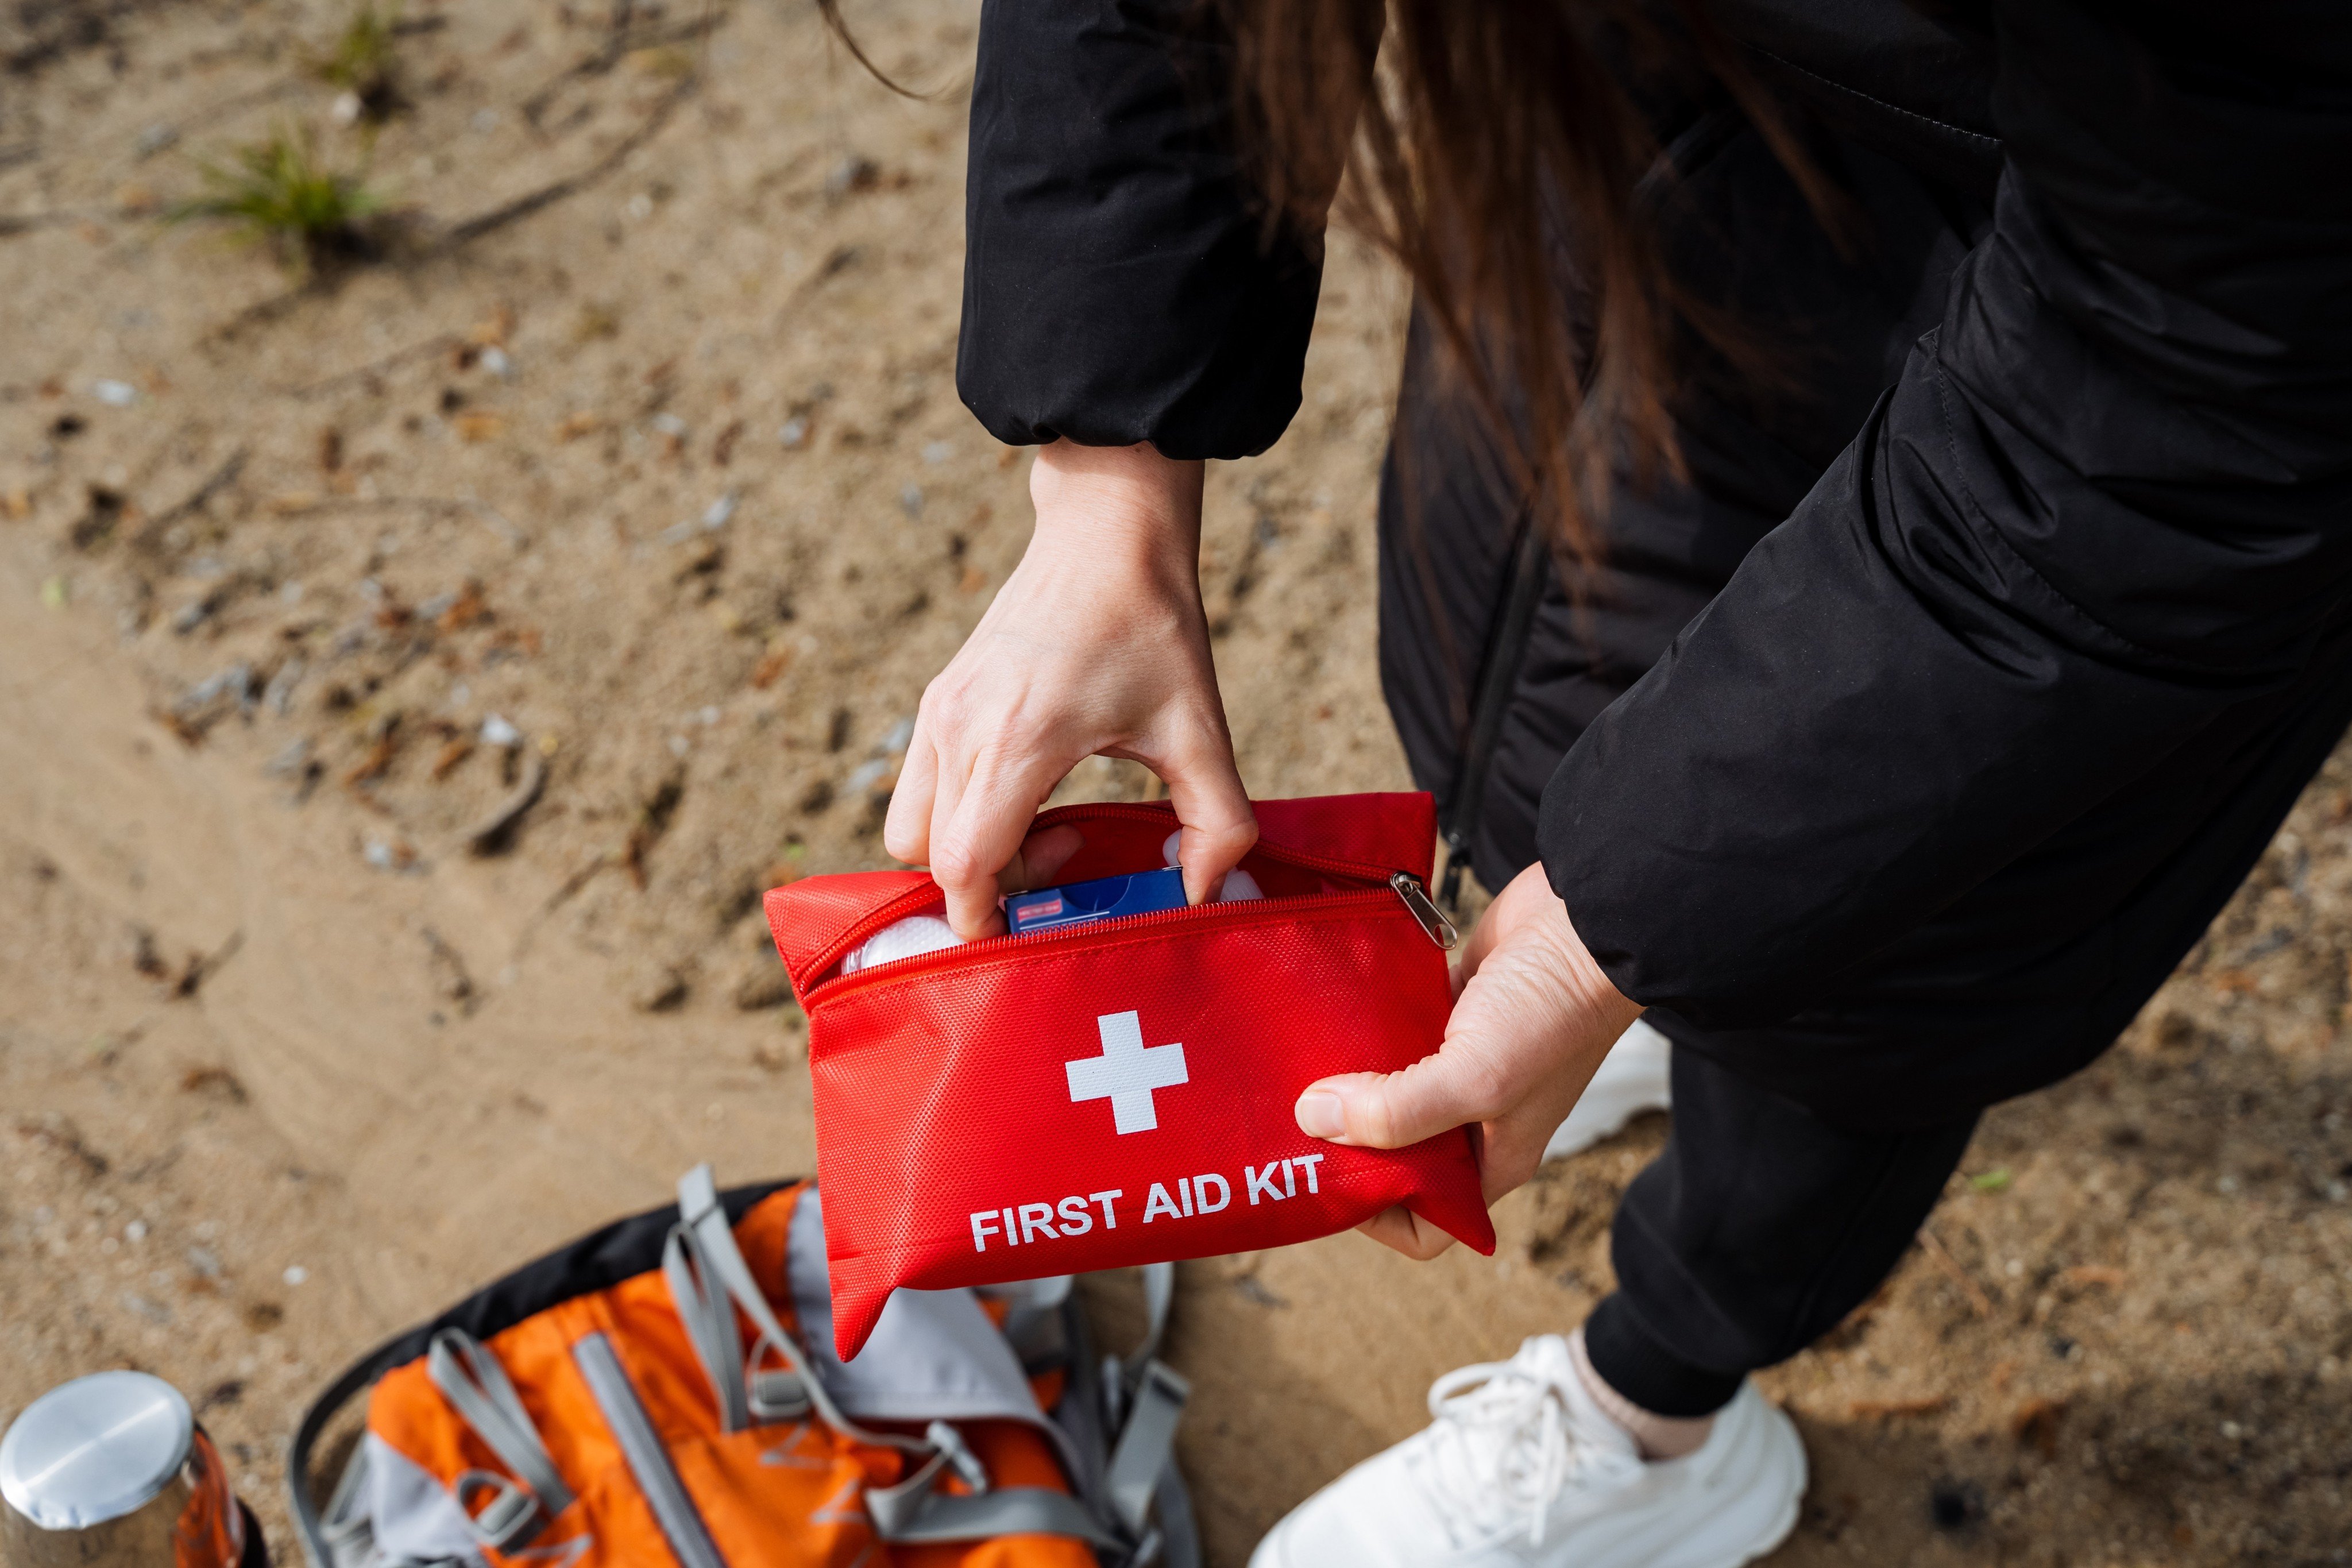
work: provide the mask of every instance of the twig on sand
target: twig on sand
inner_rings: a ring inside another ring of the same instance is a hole
[[[132,548],[142,551],[152,548],[173,526],[206,505],[217,494],[236,481],[249,456],[250,447],[240,445],[186,496],[150,519],[131,540]]]
[[[536,128],[559,92],[570,82],[608,73],[633,51],[690,41],[713,32],[729,18],[724,12],[715,12],[668,26],[633,31],[634,7],[630,0],[614,0],[604,38],[596,48],[557,73],[524,100],[520,110],[527,122]]]
[[[548,768],[544,757],[536,748],[527,748],[521,756],[522,776],[515,788],[483,817],[464,831],[460,837],[469,852],[479,857],[499,853],[511,840],[512,831],[525,812],[536,802],[547,783]]]
[[[436,356],[462,342],[455,333],[442,332],[357,367],[337,373],[308,384],[278,388],[282,396],[307,398],[354,382],[363,381],[410,362]]]
[[[698,84],[698,73],[684,75],[660,100],[639,125],[589,166],[450,226],[442,236],[442,248],[455,248],[532,215],[586,188],[618,169],[630,155],[657,134]]]
[[[331,512],[413,510],[441,517],[471,516],[483,521],[517,550],[526,547],[530,538],[489,504],[468,499],[416,496],[354,497],[319,495],[289,499],[275,507],[278,515],[289,517],[308,516]]]
[[[1930,1226],[1923,1225],[1918,1233],[1918,1240],[1927,1255],[1959,1286],[1976,1315],[1980,1318],[1990,1318],[1993,1311],[1993,1305],[1989,1296],[1967,1268],[1949,1252]]]

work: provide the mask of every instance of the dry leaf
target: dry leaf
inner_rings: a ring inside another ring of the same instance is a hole
[[[387,770],[398,751],[397,727],[388,727],[363,759],[342,775],[341,783],[348,787],[356,786],[382,776]]]
[[[2065,1268],[2058,1278],[2062,1283],[2074,1286],[2104,1286],[2113,1289],[2120,1289],[2127,1282],[2128,1275],[2124,1269],[2113,1266],[2084,1265]]]
[[[456,598],[439,616],[436,622],[437,628],[444,633],[458,631],[489,616],[490,613],[481,583],[470,578],[464,582]]]
[[[1936,1414],[1947,1408],[1953,1403],[1949,1395],[1938,1394],[1903,1398],[1883,1399],[1856,1399],[1848,1406],[1851,1418],[1898,1416]]]
[[[2011,1419],[2011,1430],[2017,1442],[2033,1447],[2045,1459],[2054,1458],[2059,1426],[2063,1407],[2061,1403],[2038,1394],[2022,1401]]]
[[[476,750],[476,742],[468,738],[460,737],[447,742],[436,756],[430,769],[430,777],[437,783]]]
[[[511,305],[501,303],[490,317],[475,324],[468,335],[469,342],[478,347],[505,346],[517,321],[516,311]]]

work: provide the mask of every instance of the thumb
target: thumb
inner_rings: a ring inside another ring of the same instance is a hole
[[[1326,1078],[1307,1087],[1295,1104],[1294,1114],[1301,1131],[1344,1145],[1385,1149],[1402,1148],[1466,1124],[1485,1121],[1496,1110],[1480,1075],[1468,1070],[1462,1054],[1442,1051],[1394,1074],[1360,1073]]]

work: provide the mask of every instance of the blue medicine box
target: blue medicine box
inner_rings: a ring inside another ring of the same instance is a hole
[[[1184,907],[1186,902],[1181,870],[1171,868],[1010,895],[1004,904],[1010,932],[1021,934],[1119,917]]]

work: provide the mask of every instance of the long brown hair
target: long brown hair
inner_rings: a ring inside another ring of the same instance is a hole
[[[1509,481],[1576,557],[1598,556],[1594,524],[1612,461],[1629,462],[1638,476],[1681,468],[1669,412],[1679,330],[1752,370],[1760,351],[1727,316],[1676,289],[1663,257],[1654,201],[1639,198],[1672,180],[1635,92],[1725,98],[1759,131],[1825,222],[1835,223],[1835,201],[1696,0],[1659,6],[1642,0],[1209,0],[1234,47],[1238,146],[1268,203],[1268,218],[1316,233],[1326,214],[1376,242],[1403,267],[1442,350],[1441,362],[1490,434]]]
[[[1508,482],[1570,553],[1589,562],[1600,555],[1595,522],[1613,463],[1626,462],[1639,477],[1681,469],[1669,409],[1678,331],[1710,345],[1753,376],[1769,373],[1761,351],[1729,317],[1676,288],[1664,261],[1654,206],[1638,195],[1673,179],[1634,94],[1644,88],[1727,98],[1766,141],[1835,239],[1841,237],[1840,205],[1708,18],[1703,0],[1199,0],[1199,21],[1231,46],[1236,149],[1263,197],[1269,230],[1286,224],[1316,247],[1328,216],[1367,237],[1402,266],[1443,350],[1441,363],[1486,430]],[[819,11],[862,66],[898,92],[850,36],[835,0],[817,0]]]

